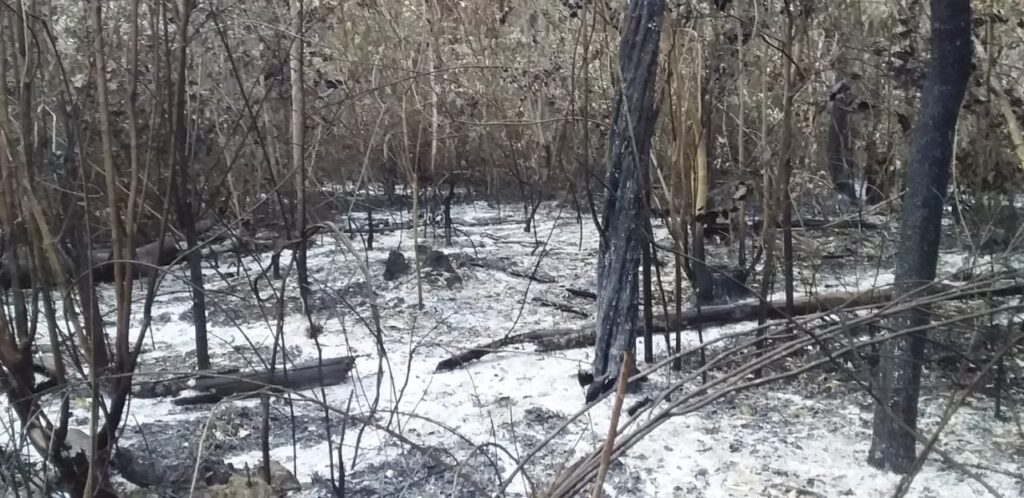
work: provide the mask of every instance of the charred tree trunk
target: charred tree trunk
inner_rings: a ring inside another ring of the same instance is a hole
[[[681,256],[677,252],[674,256],[674,285],[673,289],[674,295],[674,310],[677,316],[681,313],[682,307],[682,285],[683,273],[681,260]],[[682,350],[681,339],[681,330],[675,330],[675,345],[671,352],[677,354]],[[682,371],[682,358],[677,356],[672,363],[672,369],[678,371]]]
[[[650,240],[653,237],[649,214],[645,218],[646,222],[644,225],[644,236],[641,242],[643,279],[642,283],[643,289],[644,349],[644,362],[649,364],[654,362],[653,345],[653,309],[652,270],[652,245]],[[644,202],[646,212],[648,204]]]
[[[373,212],[373,208],[368,206],[366,211],[367,215],[367,227],[366,250],[373,250],[374,236],[374,227]]]
[[[186,241],[187,260],[190,272],[190,283],[192,295],[192,317],[194,325],[197,362],[197,369],[204,370],[210,368],[207,333],[205,293],[201,263],[201,255],[197,248],[198,238],[195,222],[194,205],[195,195],[188,155],[186,109],[186,73],[189,19],[191,11],[190,1],[178,1],[177,23],[176,56],[173,119],[173,129],[174,151],[172,158],[177,183],[174,196],[177,219]]]
[[[602,224],[605,230],[598,265],[597,340],[593,365],[594,382],[587,393],[587,400],[595,399],[617,377],[624,352],[635,345],[632,335],[637,321],[638,268],[640,261],[640,244],[649,243],[638,228],[644,226],[639,216],[647,185],[645,179],[656,115],[654,90],[660,34],[664,10],[664,0],[630,0],[625,13],[620,48],[620,67],[622,79],[614,107],[612,126],[609,135],[607,189]]]
[[[451,215],[451,208],[455,195],[456,185],[454,180],[450,180],[448,184],[448,191],[443,203],[444,230],[446,246],[450,246],[452,237],[453,227]]]
[[[703,222],[698,220],[693,222],[692,255],[692,261],[691,263],[693,275],[692,280],[696,301],[701,304],[710,304],[713,300],[714,289],[713,286],[713,277],[706,263],[706,254],[704,242],[704,226]]]
[[[948,184],[957,120],[971,71],[972,50],[971,37],[971,10],[969,0],[931,0],[931,58],[921,100],[921,107],[914,131],[909,162],[905,177],[906,190],[903,200],[901,234],[896,258],[895,287],[897,295],[908,293],[934,280],[940,239],[943,203]],[[875,405],[872,444],[867,462],[874,466],[903,473],[911,470],[915,460],[915,435],[907,429],[916,430],[922,361],[924,356],[925,332],[916,332],[889,341],[882,347],[875,390],[879,403]],[[928,317],[926,310],[914,309],[893,319],[891,326],[897,330],[927,325]]]

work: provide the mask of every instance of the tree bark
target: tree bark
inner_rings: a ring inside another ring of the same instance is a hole
[[[921,106],[912,141],[910,158],[905,177],[906,189],[901,216],[901,235],[896,258],[895,281],[896,295],[905,294],[934,280],[940,239],[943,203],[948,184],[957,120],[971,72],[972,47],[971,40],[971,10],[969,0],[931,0],[931,58],[921,100]],[[903,426],[916,430],[920,389],[921,365],[924,356],[925,332],[919,332],[886,342],[881,349],[875,389],[879,402],[875,405],[872,442],[868,462],[873,466],[902,473],[910,470],[915,460],[915,436]],[[891,325],[897,330],[926,325],[928,321],[927,310],[917,309],[895,317]]]
[[[851,136],[849,126],[849,117],[850,113],[847,92],[843,91],[829,97],[833,99],[830,104],[831,109],[826,148],[827,152],[827,166],[835,189],[850,200],[855,201],[857,196],[852,179],[851,154]],[[842,68],[837,68],[837,72],[842,72]],[[836,85],[842,85],[838,81]]]
[[[303,311],[305,314],[310,292],[307,265],[307,244],[304,235],[307,222],[307,205],[306,194],[307,172],[304,162],[305,131],[304,114],[305,106],[303,56],[304,50],[303,25],[304,11],[303,0],[292,0],[290,5],[293,37],[290,48],[291,108],[291,143],[292,163],[296,173],[296,193],[297,199],[296,230],[295,237],[299,239],[296,248],[296,270]]]
[[[642,252],[643,288],[643,308],[644,330],[644,363],[653,363],[654,359],[653,346],[653,304],[652,281],[652,262],[651,245],[649,241],[644,240],[641,245]],[[645,228],[645,235],[650,238],[651,232],[649,228],[649,217],[648,222]]]
[[[621,81],[614,108],[612,126],[609,135],[607,189],[602,224],[605,228],[598,265],[597,340],[593,364],[594,386],[607,385],[604,381],[618,375],[624,350],[634,347],[633,335],[637,320],[638,268],[640,261],[640,244],[649,243],[638,228],[643,225],[638,217],[646,185],[645,179],[656,115],[654,88],[657,69],[657,58],[665,0],[630,0],[625,13],[619,51]],[[587,398],[592,399],[601,393],[588,391]]]
[[[783,135],[780,146],[781,161],[779,165],[777,201],[781,214],[781,226],[783,234],[783,271],[787,313],[793,313],[794,289],[793,246],[792,229],[793,205],[790,192],[790,184],[793,171],[794,153],[794,131],[793,127],[794,115],[794,99],[796,91],[794,77],[794,64],[799,64],[802,52],[800,35],[806,33],[806,27],[810,20],[801,13],[793,13],[794,7],[786,3],[787,31],[784,50],[791,54],[796,60],[786,57],[784,64],[784,74]]]
[[[698,47],[698,63],[700,96],[697,100],[695,124],[699,126],[696,151],[690,180],[693,187],[692,193],[691,230],[693,234],[691,251],[692,259],[691,264],[693,276],[691,283],[697,304],[709,304],[713,299],[713,281],[711,272],[707,265],[704,233],[705,221],[701,219],[706,213],[708,205],[707,201],[709,188],[709,165],[714,148],[713,120],[713,106],[711,101],[712,79],[708,77],[712,73],[713,61],[707,61],[703,56],[703,47]]]
[[[204,280],[203,281],[201,255],[197,249],[198,241],[193,203],[195,199],[193,182],[188,157],[186,106],[186,72],[189,19],[191,12],[191,0],[177,0],[177,29],[175,53],[176,57],[173,118],[173,130],[174,152],[172,156],[177,183],[174,198],[177,218],[186,240],[187,259],[189,267],[192,298],[192,318],[194,323],[197,364],[197,369],[204,370],[211,368],[208,349]]]

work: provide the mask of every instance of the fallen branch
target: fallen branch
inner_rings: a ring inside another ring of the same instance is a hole
[[[802,219],[794,219],[791,227],[795,230],[812,230],[835,229],[849,230],[850,229],[878,229],[879,225],[865,220],[851,219],[844,219],[832,220],[812,218],[806,218]],[[728,235],[730,232],[730,227],[728,223],[721,223],[713,222],[705,225],[704,232],[705,236],[718,235]],[[753,231],[760,231],[763,226],[763,220],[758,219],[750,222],[750,225]],[[779,224],[777,228],[783,228]]]
[[[574,307],[564,302],[552,300],[539,296],[534,296],[532,301],[540,305],[550,307],[566,313],[573,314],[585,318],[590,316],[590,314]]]
[[[537,352],[548,352],[592,346],[596,340],[594,323],[588,323],[578,328],[546,329],[510,336],[467,350],[439,363],[436,372],[450,370],[511,345],[526,343],[535,343]],[[653,332],[659,332],[681,330],[699,325],[708,326],[737,323],[757,319],[760,305],[756,300],[739,303],[701,307],[700,311],[689,310],[667,318],[663,315],[655,316]],[[792,317],[811,315],[843,309],[864,308],[876,308],[892,303],[892,289],[872,289],[859,294],[845,293],[806,297],[794,302]],[[946,284],[938,284],[933,288],[936,293],[944,292],[949,294],[938,300],[967,300],[985,296],[1000,297],[1014,296],[1024,293],[1024,284],[1009,284],[961,292],[954,292],[958,287]],[[781,300],[768,303],[768,319],[787,319],[785,302]],[[642,328],[638,328],[636,335],[641,336]]]
[[[583,298],[588,299],[596,300],[597,296],[595,292],[583,289],[570,288],[566,288],[565,291],[574,296]]]
[[[435,372],[442,372],[452,370],[464,364],[481,358],[493,352],[498,351],[508,346],[538,341],[550,337],[557,337],[577,332],[579,329],[545,329],[507,336],[475,347],[457,354],[438,363]]]
[[[524,278],[538,283],[547,284],[555,283],[554,278],[537,273],[530,273],[510,267],[501,265],[498,261],[491,259],[473,259],[469,264],[476,267],[502,272],[515,277]]]

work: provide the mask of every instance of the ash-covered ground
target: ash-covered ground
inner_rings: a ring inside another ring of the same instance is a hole
[[[344,464],[346,496],[485,496],[585,403],[576,372],[589,368],[592,348],[538,354],[531,346],[513,346],[449,372],[434,373],[438,362],[467,347],[524,331],[585,326],[592,318],[594,302],[568,294],[567,288],[595,290],[598,234],[586,216],[552,202],[541,205],[532,232],[524,232],[521,207],[472,203],[452,207],[454,232],[447,246],[441,228],[423,228],[420,243],[445,253],[459,281],[452,281],[447,270],[424,268],[420,286],[411,272],[389,281],[382,279],[390,250],[400,251],[411,265],[416,257],[412,229],[376,233],[373,250],[362,250],[364,233],[351,240],[359,254],[352,254],[326,233],[318,236],[309,251],[312,319],[324,329],[314,342],[300,305],[289,251],[282,254],[286,293],[283,329],[289,363],[351,355],[357,360],[347,382],[271,401],[271,456],[294,473],[304,488],[292,496],[331,496],[330,475],[339,476],[338,445]],[[605,489],[612,496],[890,496],[900,477],[866,465],[872,411],[869,397],[839,372],[825,368],[799,377],[730,395],[698,411],[669,420],[612,466]],[[175,406],[171,397],[132,400],[121,443],[168,473],[168,486],[151,495],[187,495],[198,458],[202,481],[231,464],[236,470],[260,466],[260,400],[244,399],[213,405]],[[276,326],[274,294],[282,281],[260,279],[255,297],[250,281],[270,263],[270,253],[206,269],[213,367],[258,368],[270,352]],[[1024,495],[1024,436],[1016,417],[1020,400],[1019,365],[1011,365],[1004,403],[1010,418],[994,419],[991,397],[973,394],[938,441],[939,447],[1006,496]],[[796,231],[798,291],[802,295],[864,289],[891,283],[891,254],[895,239],[891,224],[875,217],[882,229]],[[141,358],[142,380],[195,368],[185,268],[176,268],[179,277],[164,280],[154,307],[155,322]],[[530,459],[508,488],[510,497],[538,493],[565,466],[592,451],[606,435],[612,406],[610,398],[567,426]],[[933,457],[916,480],[909,496],[983,496],[984,488],[961,471]],[[927,434],[938,422],[949,399],[950,376],[926,369],[920,428]],[[941,274],[948,278],[971,261],[958,244],[948,244],[941,257]],[[681,374],[665,369],[626,399],[627,406]],[[87,393],[73,392],[73,425],[87,431]],[[703,329],[705,340],[753,327],[751,322]],[[403,227],[402,213],[375,213],[375,221]],[[374,331],[370,296],[380,309],[381,345]],[[665,292],[672,293],[672,270],[661,271]],[[663,338],[655,339],[656,358],[667,355]],[[712,257],[724,263],[727,249],[712,246]],[[114,292],[105,286],[101,296],[109,311]],[[684,346],[698,343],[695,331],[683,333]],[[657,239],[670,240],[663,226],[655,225]],[[351,220],[358,227],[367,221],[362,213]],[[367,267],[373,279],[367,283],[359,266]],[[136,295],[144,293],[144,282],[137,282]],[[133,313],[141,317],[141,297]]]

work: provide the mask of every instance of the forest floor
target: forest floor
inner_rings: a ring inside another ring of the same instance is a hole
[[[533,233],[523,232],[522,210],[476,202],[452,207],[455,231],[449,246],[435,228],[425,230],[421,242],[448,254],[462,283],[451,285],[436,276],[422,279],[422,307],[417,306],[417,279],[409,274],[388,282],[381,278],[389,250],[399,249],[412,264],[414,255],[412,230],[375,234],[374,249],[353,256],[328,236],[318,236],[309,251],[312,318],[324,328],[316,342],[309,337],[309,325],[300,308],[289,252],[282,254],[287,297],[283,328],[289,363],[348,355],[357,357],[351,377],[342,384],[302,393],[348,413],[367,416],[448,462],[453,455],[460,463],[461,477],[379,429],[331,414],[330,433],[335,453],[329,451],[324,409],[311,402],[271,401],[271,457],[295,472],[304,489],[292,496],[330,496],[326,483],[341,437],[347,496],[480,496],[464,479],[473,479],[490,489],[525,455],[583,406],[584,390],[576,381],[577,371],[590,368],[592,347],[541,354],[529,346],[512,347],[449,372],[434,373],[438,362],[467,347],[523,331],[584,326],[594,312],[594,302],[567,294],[566,288],[596,290],[597,232],[585,214],[580,224],[574,211],[548,202],[539,208]],[[869,397],[836,371],[816,370],[799,377],[730,395],[698,411],[669,420],[612,466],[605,489],[613,496],[692,497],[763,496],[890,496],[900,477],[866,465],[872,410]],[[121,443],[178,476],[178,485],[189,479],[197,458],[256,468],[260,463],[260,400],[231,400],[217,405],[175,406],[171,398],[133,399]],[[265,254],[234,265],[207,266],[211,354],[214,367],[260,367],[252,345],[268,358],[276,327],[272,294],[282,281],[260,280],[261,307],[249,283],[271,259]],[[1024,496],[1024,433],[1016,416],[1023,394],[1018,365],[1010,365],[1007,421],[994,418],[992,398],[973,394],[943,434],[938,446],[1005,496]],[[860,290],[891,283],[893,232],[883,219],[881,230],[828,230],[797,232],[799,294]],[[141,357],[143,376],[195,369],[194,350],[185,268],[174,269],[181,278],[165,279],[154,306],[154,326]],[[591,452],[607,434],[612,402],[610,397],[566,428],[529,461],[508,489],[512,497],[541,491],[561,467]],[[977,481],[934,458],[925,463],[908,496],[983,496],[987,492]],[[950,380],[943,372],[925,368],[920,427],[927,435],[938,423],[949,400]],[[952,275],[969,260],[957,244],[947,244],[940,259],[940,275]],[[625,407],[683,374],[664,369],[626,399]],[[383,334],[383,362],[371,326],[369,292],[375,292]],[[87,430],[85,392],[73,404],[72,425]],[[752,327],[752,323],[705,328],[704,340]],[[655,336],[655,359],[666,356],[665,339]],[[359,270],[360,258],[374,276],[371,290]],[[100,293],[104,303],[113,303],[113,289],[105,285]],[[683,333],[684,346],[698,343],[695,331]],[[671,270],[662,273],[666,293],[673,289]],[[724,248],[712,247],[712,257],[725,261]],[[559,310],[534,300],[538,298],[565,305]],[[656,224],[659,239],[668,239],[664,227]],[[144,282],[137,282],[136,295],[144,293]],[[520,275],[534,273],[541,283]],[[141,316],[140,298],[133,314]]]

